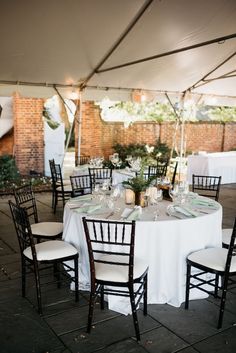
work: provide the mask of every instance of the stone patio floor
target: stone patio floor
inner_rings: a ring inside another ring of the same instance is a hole
[[[139,315],[141,334],[141,342],[137,343],[135,339],[132,318],[106,309],[101,312],[99,304],[95,310],[94,324],[91,334],[86,333],[86,327],[88,308],[88,293],[80,292],[80,299],[78,303],[74,303],[74,295],[66,285],[59,289],[53,286],[48,288],[42,295],[44,305],[48,305],[44,310],[44,316],[39,316],[34,306],[36,301],[34,288],[30,288],[30,281],[27,290],[27,299],[21,297],[21,287],[20,258],[18,244],[7,201],[13,197],[0,197],[0,261],[1,265],[0,282],[0,353],[7,353],[63,353],[75,352],[80,353],[100,352],[127,353],[172,353],[176,352],[187,353],[231,353],[236,352],[236,289],[232,289],[228,294],[223,327],[220,331],[216,329],[216,325],[218,314],[218,301],[212,298],[190,301],[190,308],[187,312],[183,307],[177,308],[167,305],[148,305],[148,316],[144,317],[140,309]],[[223,207],[223,228],[232,227],[236,212],[236,184],[221,186],[220,201]],[[41,220],[62,220],[62,209],[60,206],[55,216],[51,208],[51,194],[46,192],[36,194],[38,210]]]

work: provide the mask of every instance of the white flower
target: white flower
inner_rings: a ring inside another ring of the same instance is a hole
[[[149,146],[148,144],[146,145],[145,146],[147,153],[149,153],[149,154],[153,152],[154,150],[154,146]]]

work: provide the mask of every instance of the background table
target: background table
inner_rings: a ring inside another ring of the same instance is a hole
[[[200,175],[213,176],[222,176],[221,181],[222,184],[232,183],[236,183],[236,151],[232,151],[226,152],[213,153],[198,155],[192,155],[188,156],[188,161],[187,172],[188,180],[189,184],[192,184],[192,174]]]
[[[186,258],[188,254],[194,251],[208,247],[221,246],[222,232],[221,233],[222,213],[222,209],[220,205],[216,203],[218,209],[209,211],[209,214],[202,214],[195,218],[181,219],[177,219],[166,215],[166,207],[169,201],[162,201],[160,204],[160,216],[158,221],[153,221],[155,206],[144,208],[140,221],[136,221],[135,255],[145,260],[149,264],[148,285],[148,303],[166,303],[174,306],[179,307],[185,299],[186,263]],[[69,208],[67,203],[64,212],[64,226],[63,239],[71,243],[79,249],[79,274],[80,290],[89,290],[90,279],[89,262],[87,246],[82,224],[82,217],[85,214],[79,214]],[[129,306],[124,301],[125,298],[113,297],[109,298],[109,308],[125,314],[130,313]],[[202,298],[202,292],[191,290],[191,298]],[[88,217],[99,218],[106,218],[105,214],[101,215],[91,215]],[[119,219],[121,213],[118,213],[108,219]],[[117,202],[124,207],[123,200]]]
[[[112,174],[112,185],[118,185],[122,186],[122,182],[127,180],[135,176],[135,173],[126,169],[113,169]],[[73,171],[73,175],[88,175],[89,173],[88,169],[89,167],[93,168],[89,165],[83,165],[76,167]]]

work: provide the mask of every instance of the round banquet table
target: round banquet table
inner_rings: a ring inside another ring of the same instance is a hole
[[[186,258],[191,252],[208,247],[221,247],[222,237],[222,208],[220,204],[216,202],[214,209],[202,208],[197,217],[187,217],[183,216],[182,219],[167,215],[166,209],[170,202],[164,200],[158,204],[159,212],[158,220],[154,220],[156,206],[150,206],[143,208],[140,220],[136,221],[135,255],[145,260],[149,267],[148,278],[148,304],[162,304],[166,303],[178,307],[184,302],[185,298],[186,264]],[[121,197],[115,204],[116,212],[112,215],[110,209],[98,210],[89,216],[84,213],[77,213],[73,200],[66,203],[64,210],[64,224],[63,239],[72,244],[78,248],[79,254],[79,286],[80,290],[90,290],[90,277],[88,251],[82,223],[82,217],[85,216],[92,218],[115,220],[121,219],[122,211],[127,207],[133,207],[125,205],[124,201]],[[108,303],[110,309],[126,314],[130,313],[130,307],[125,300],[129,298],[109,296]],[[204,293],[198,290],[191,290],[190,295],[190,299],[199,299],[207,296]]]

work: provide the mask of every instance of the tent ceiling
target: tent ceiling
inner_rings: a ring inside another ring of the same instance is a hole
[[[45,1],[19,0],[1,1],[1,35],[0,84],[26,83],[33,86],[32,91],[38,96],[36,87],[55,84],[60,86],[84,84],[89,86],[125,89],[144,89],[157,91],[182,92],[191,87],[236,51],[236,0],[230,0],[118,0],[51,0]],[[236,77],[217,80],[192,90],[199,93],[236,97]],[[233,37],[223,42],[200,46],[193,49],[177,53],[103,72],[103,70],[135,61],[206,42],[229,35]],[[236,69],[236,55],[207,78],[223,75]],[[10,87],[0,86],[0,95],[9,92]],[[53,90],[46,87],[47,94]]]

